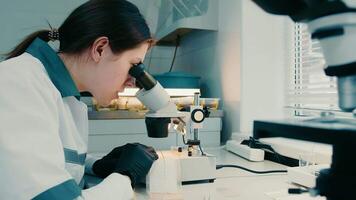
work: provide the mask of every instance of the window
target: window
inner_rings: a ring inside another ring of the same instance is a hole
[[[286,107],[291,110],[294,116],[307,116],[320,115],[321,112],[330,111],[338,114],[339,115],[347,115],[349,114],[341,112],[338,106],[338,102],[336,81],[336,77],[329,77],[325,75],[324,70],[326,64],[323,56],[321,47],[318,41],[311,40],[310,34],[305,24],[297,23],[294,28],[294,65],[289,67],[287,78],[288,83],[286,101]]]

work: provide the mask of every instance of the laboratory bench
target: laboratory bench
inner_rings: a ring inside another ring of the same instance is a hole
[[[293,188],[297,187],[288,182],[288,178],[286,173],[269,174],[254,174],[240,169],[232,168],[225,168],[217,170],[217,179],[212,183],[203,183],[183,185],[181,191],[180,198],[171,198],[168,196],[157,196],[151,197],[143,186],[135,188],[136,200],[166,200],[173,199],[196,200],[301,200],[325,200],[325,198],[310,198],[308,194],[298,195],[291,196],[287,194],[288,188]],[[88,113],[89,119],[89,153],[100,155],[104,155],[115,147],[130,142],[138,142],[155,147],[158,151],[170,149],[173,146],[183,146],[182,139],[179,134],[170,131],[169,137],[160,139],[154,138],[148,138],[144,118],[145,112],[131,111],[113,111],[99,112],[91,111]],[[205,152],[215,155],[217,160],[218,165],[224,164],[237,165],[256,171],[283,170],[287,167],[270,161],[256,162],[251,162],[225,150],[220,144],[220,135],[222,124],[223,111],[219,110],[211,113],[210,117],[204,121],[203,127],[200,131],[200,137]]]
[[[295,188],[296,186],[289,183],[286,173],[266,174],[254,174],[240,169],[232,168],[225,168],[217,170],[217,178],[214,183],[202,183],[183,185],[182,187],[180,199],[188,200],[274,200],[324,200],[326,199],[321,197],[315,198],[311,198],[309,194],[297,195],[287,195],[288,188]],[[217,164],[232,164],[237,165],[258,171],[281,170],[286,169],[286,166],[269,161],[257,162],[251,162],[225,150],[222,146],[218,148],[211,148],[205,149],[205,151],[216,156],[217,160]],[[178,199],[180,198],[170,198],[168,193],[166,197],[162,196],[156,196],[152,197],[147,193],[146,188],[142,186],[135,189],[136,199],[139,200],[159,200]]]
[[[202,183],[183,185],[181,195],[184,200],[242,200],[258,200],[271,199],[264,193],[274,191],[279,191],[288,188],[287,178],[285,174],[282,173],[278,174],[258,175],[249,172],[234,168],[224,168],[217,170],[217,177],[214,183]],[[227,151],[222,147],[217,148],[209,148],[204,150],[208,153],[215,155],[217,164],[232,164],[237,165],[258,171],[277,170],[286,169],[286,166],[269,161],[259,162],[250,162],[234,154]],[[141,200],[148,199],[153,200],[160,199],[159,197],[155,198],[150,198],[150,195],[146,191],[145,187],[135,189],[137,200]],[[162,197],[162,199],[170,199],[167,197]]]
[[[177,134],[172,130],[169,131],[169,136],[166,138],[149,138],[147,134],[144,116],[146,112],[144,111],[136,111],[119,110],[115,111],[88,111],[89,125],[89,135],[88,152],[90,153],[107,152],[116,147],[132,142],[137,142],[152,146],[157,149],[169,149],[173,146],[182,146],[183,144],[181,135]],[[209,117],[204,120],[202,129],[200,129],[200,138],[203,147],[219,147],[221,134],[223,111],[221,110],[211,110]]]
[[[135,200],[219,200],[327,200],[323,197],[311,198],[309,194],[295,195],[289,195],[287,192],[289,188],[296,188],[297,186],[290,183],[286,173],[260,174],[256,174],[245,171],[241,169],[233,168],[223,168],[218,170],[217,171],[217,177],[213,183],[204,183],[186,184],[182,185],[180,192],[174,195],[170,194],[157,194],[153,195],[149,193],[144,185],[137,186],[134,191],[135,191]],[[251,162],[232,153],[226,151],[224,147],[219,147],[217,148],[204,148],[205,152],[216,156],[217,165],[226,164],[238,165],[256,171],[284,170],[288,167],[277,163],[266,160],[261,162]],[[88,186],[93,186],[99,183],[101,180],[87,174],[86,179]],[[94,154],[94,156],[102,157],[102,154]]]

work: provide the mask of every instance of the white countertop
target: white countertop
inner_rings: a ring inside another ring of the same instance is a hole
[[[201,183],[197,184],[183,185],[179,194],[171,195],[173,194],[149,194],[144,186],[140,186],[135,189],[136,200],[201,200],[283,200],[326,200],[323,197],[313,198],[308,195],[310,194],[296,195],[287,195],[288,188],[294,188],[297,187],[288,182],[286,173],[262,174],[254,174],[240,169],[232,168],[225,168],[217,170],[217,178],[214,183]],[[269,161],[257,162],[251,162],[225,150],[223,147],[215,148],[206,149],[203,151],[216,156],[218,165],[223,164],[229,164],[238,165],[249,169],[258,171],[281,170],[286,169],[286,166]]]
[[[217,171],[217,178],[214,183],[209,183],[185,185],[182,186],[181,193],[177,196],[173,197],[168,194],[160,194],[155,196],[151,196],[146,192],[146,188],[143,187],[135,189],[136,197],[137,200],[145,200],[143,199],[156,200],[180,199],[189,200],[266,200],[270,200],[274,199],[283,200],[288,200],[299,199],[308,200],[309,198],[308,194],[304,195],[287,195],[288,188],[293,187],[296,187],[287,182],[287,176],[285,173],[269,174],[259,175],[261,174],[254,174],[240,169],[230,168],[224,168]],[[269,161],[259,162],[250,162],[227,151],[222,148],[218,148],[214,149],[207,149],[204,151],[217,156],[217,164],[233,164],[242,166],[250,169],[259,171],[276,170],[281,170],[286,169],[286,166]],[[326,199],[324,198],[310,198],[315,200]]]

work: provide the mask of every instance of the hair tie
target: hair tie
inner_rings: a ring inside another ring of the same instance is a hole
[[[59,33],[58,29],[53,28],[49,31],[48,36],[48,37],[50,41],[54,41],[59,40]]]

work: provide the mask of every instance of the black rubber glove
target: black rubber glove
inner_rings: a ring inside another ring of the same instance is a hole
[[[143,180],[149,171],[154,161],[158,159],[158,155],[153,148],[137,143],[129,143],[123,146],[117,147],[110,152],[110,153],[94,163],[92,168],[94,173],[103,179],[112,173],[116,172],[130,177],[132,186],[134,186],[139,180]]]

